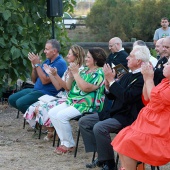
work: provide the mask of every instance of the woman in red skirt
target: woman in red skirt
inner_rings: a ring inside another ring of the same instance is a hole
[[[170,161],[170,58],[167,63],[164,65],[163,74],[166,77],[155,87],[153,80],[154,71],[151,65],[147,64],[143,64],[141,72],[142,72],[144,80],[143,95],[143,99],[148,102],[146,106],[141,110],[135,122],[131,125],[127,127],[120,131],[120,132],[111,143],[115,151],[119,153],[120,158],[122,167],[121,170],[136,170],[137,160],[154,166],[158,166],[166,164]]]

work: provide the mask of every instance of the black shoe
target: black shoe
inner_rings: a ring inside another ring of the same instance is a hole
[[[105,165],[100,169],[103,170],[109,170],[109,167],[106,165]]]
[[[95,168],[96,166],[101,167],[103,166],[103,162],[98,161],[98,158],[96,158],[92,163],[88,164],[86,164],[86,168]]]
[[[108,165],[104,165],[101,169],[102,170],[115,170],[115,168],[109,168]]]

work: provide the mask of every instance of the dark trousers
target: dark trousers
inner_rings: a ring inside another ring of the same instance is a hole
[[[8,100],[9,104],[20,111],[24,114],[26,110],[27,110],[30,105],[38,101],[38,98],[42,96],[43,95],[44,95],[43,93],[39,91],[33,90],[33,88],[28,88],[24,89],[13,94],[9,96]]]
[[[122,127],[122,126],[116,119],[112,118],[107,119],[102,121],[99,121],[98,114],[96,113],[94,114],[88,115],[83,117],[79,120],[79,124],[80,130],[84,143],[86,152],[92,152],[97,151],[98,155],[98,160],[100,161],[104,161],[114,159],[114,153],[113,148],[111,145],[111,140],[110,133],[115,133],[119,131]]]

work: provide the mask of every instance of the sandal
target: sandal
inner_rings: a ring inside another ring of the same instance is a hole
[[[44,141],[48,141],[46,142],[53,140],[54,133],[52,132],[47,132],[47,135],[44,137]]]
[[[53,151],[59,155],[65,154],[68,153],[73,152],[75,148],[73,147],[68,148],[63,145],[62,145],[58,147]],[[66,150],[66,148],[67,148],[67,149]]]

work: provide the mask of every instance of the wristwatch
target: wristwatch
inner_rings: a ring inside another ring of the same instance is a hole
[[[37,69],[38,66],[41,66],[39,63],[34,65]]]

